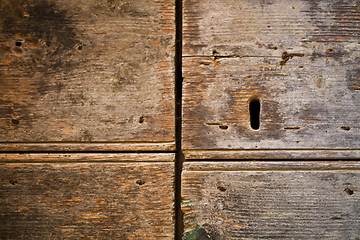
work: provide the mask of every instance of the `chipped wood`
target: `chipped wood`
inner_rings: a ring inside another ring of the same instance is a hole
[[[360,101],[359,82],[360,47],[359,43],[360,31],[360,6],[357,0],[339,1],[332,0],[328,1],[288,0],[284,1],[216,0],[184,0],[183,67],[184,85],[183,94],[183,147],[188,155],[203,158],[226,158],[218,156],[224,153],[232,159],[240,156],[248,158],[295,158],[292,154],[301,158],[358,158],[360,147]],[[261,105],[260,116],[260,126],[258,130],[251,128],[249,104],[253,98],[259,99]],[[304,150],[304,156],[292,150]],[[227,149],[239,153],[226,153]],[[241,152],[245,150],[259,150],[264,152],[253,151]]]
[[[77,239],[81,238],[94,239],[174,239],[174,228],[173,209],[174,199],[173,184],[174,178],[173,153],[166,156],[159,155],[159,161],[164,161],[164,157],[167,157],[168,163],[124,162],[114,162],[116,155],[103,154],[102,159],[100,154],[96,154],[92,159],[90,155],[75,154],[68,157],[64,155],[45,156],[37,155],[5,155],[8,161],[26,161],[31,162],[38,159],[38,163],[0,163],[0,215],[1,219],[0,234],[3,239]],[[118,154],[118,161],[126,161],[135,157],[134,155]],[[144,154],[138,154],[138,160],[148,161],[149,157]],[[72,161],[82,161],[86,159],[89,163],[66,163],[68,158]],[[44,161],[55,161],[56,158],[65,163],[40,163]],[[156,156],[150,154],[150,159],[155,160]],[[90,162],[95,160],[107,162],[95,163]],[[2,154],[2,162],[7,161]],[[23,160],[19,160],[22,156]]]
[[[174,2],[167,0],[153,1],[89,0],[76,1],[68,0],[55,1],[51,0],[5,0],[0,2],[0,53],[2,57],[0,61],[0,125],[1,151],[31,150],[30,151],[45,150],[42,144],[49,143],[46,148],[56,145],[57,150],[66,150],[66,144],[75,143],[71,150],[92,150],[97,147],[90,143],[114,143],[113,146],[102,145],[104,150],[165,150],[174,149],[175,142],[174,131],[174,47],[175,43]]]
[[[267,239],[356,239],[360,234],[358,226],[360,221],[358,205],[359,199],[358,189],[359,185],[360,167],[359,162],[318,162],[309,161],[305,162],[213,162],[209,163],[197,162],[188,162],[184,164],[182,190],[182,207],[185,228],[183,239],[258,239],[262,238]]]

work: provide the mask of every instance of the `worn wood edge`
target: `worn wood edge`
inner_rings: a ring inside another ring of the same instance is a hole
[[[185,162],[183,166],[183,173],[194,171],[260,171],[323,171],[346,170],[360,170],[360,160],[358,161],[253,161],[231,162]]]
[[[41,153],[18,154],[14,153],[2,153],[0,156],[0,163],[28,163],[61,162],[69,163],[91,162],[132,162],[174,162],[175,157],[175,153],[118,153],[114,154],[110,153],[77,153],[73,154],[59,153],[47,153],[49,154]]]
[[[355,149],[343,150],[321,150],[315,149],[311,150],[239,150],[231,151],[233,150],[216,151],[184,151],[185,159],[236,159],[287,159],[360,159],[360,150]]]
[[[175,141],[170,142],[149,142],[133,143],[129,142],[115,143],[61,143],[0,143],[0,151],[63,151],[154,151],[152,150],[161,151],[175,151]]]

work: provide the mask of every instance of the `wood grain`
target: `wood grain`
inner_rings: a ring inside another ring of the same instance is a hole
[[[324,239],[357,239],[360,235],[359,225],[360,221],[359,203],[360,167],[359,162],[315,162],[310,161],[306,162],[235,162],[230,163],[216,162],[207,163],[199,162],[188,162],[184,164],[182,191],[183,200],[182,205],[185,228],[183,239]]]
[[[116,145],[115,150],[137,150],[164,150],[163,144],[171,143],[174,150],[174,47],[175,41],[174,4],[172,0],[138,0],[134,1],[108,0],[82,0],[78,1],[66,0],[57,1],[49,0],[5,0],[0,2],[0,53],[2,57],[0,61],[0,131],[2,150],[18,150],[16,143],[24,143],[25,148],[35,150],[37,145],[48,143],[55,145],[61,150],[61,143],[112,143]],[[78,150],[83,150],[80,145],[76,145]]]
[[[90,163],[95,162],[160,162],[174,162],[175,154],[169,153],[129,153],[91,153],[25,153],[16,154],[12,153],[2,153],[0,156],[0,163],[41,163],[46,162],[50,163],[55,162],[69,162],[73,163],[88,162]]]
[[[359,79],[360,49],[359,39],[360,33],[360,5],[358,0],[334,1],[282,0],[256,1],[244,0],[185,0],[184,4],[183,93],[183,148],[193,155],[192,150],[305,150],[355,150],[346,157],[353,158],[359,157],[360,141],[360,83]],[[252,129],[250,124],[249,101],[257,97],[261,103],[259,131]],[[327,158],[331,153],[318,154],[314,151],[310,158]],[[257,152],[250,152],[253,158],[257,158]],[[276,154],[268,153],[276,158]]]
[[[175,143],[172,141],[169,142],[111,142],[94,142],[90,143],[80,142],[59,142],[55,143],[33,142],[32,143],[0,142],[0,147],[1,151],[17,151],[15,152],[24,151],[51,152],[64,151],[62,152],[73,151],[91,151],[95,152],[108,151],[146,151],[150,150],[159,151],[175,151]]]
[[[300,150],[273,149],[271,150],[243,150],[239,151],[233,150],[211,150],[189,151],[185,151],[185,158],[189,160],[194,159],[201,160],[212,159],[237,160],[242,159],[240,160],[269,159],[267,160],[276,159],[288,160],[292,159],[294,160],[327,159],[332,159],[336,160],[343,159],[343,160],[360,159],[360,150],[328,150],[324,149]]]
[[[91,239],[174,239],[174,225],[173,214],[174,194],[173,187],[174,167],[172,163],[118,162],[104,162],[102,163],[0,163],[0,216],[1,220],[0,233],[1,239],[78,239],[82,238]],[[58,161],[63,161],[65,157],[58,156]],[[119,155],[119,160],[128,158]],[[168,161],[173,161],[173,157],[168,157]],[[103,159],[109,158],[104,154]],[[144,156],[139,154],[140,159]]]

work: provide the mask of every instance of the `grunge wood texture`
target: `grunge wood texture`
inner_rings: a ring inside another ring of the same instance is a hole
[[[174,150],[174,47],[175,43],[174,2],[169,0],[141,0],[131,1],[109,0],[82,0],[78,1],[66,0],[57,1],[47,0],[2,0],[0,4],[0,95],[0,133],[2,150],[41,150],[45,149],[68,150],[62,143],[75,143],[70,150],[98,150],[100,146],[104,150]],[[84,143],[84,148],[78,143]],[[104,143],[113,144],[109,146]]]
[[[309,162],[188,162],[184,164],[182,191],[182,210],[184,214],[184,240],[197,239],[227,240],[232,239],[332,239],[357,239],[360,235],[359,225],[360,219],[359,204],[360,166],[358,162]]]
[[[0,231],[0,239],[78,239],[82,238],[91,239],[174,239],[174,226],[173,214],[174,194],[173,188],[174,176],[174,154],[116,154],[112,155],[90,154],[70,154],[66,155],[30,154],[21,155],[11,154],[1,154],[0,159],[0,216],[1,220]],[[159,164],[153,161],[164,161]],[[81,163],[84,159],[88,163]]]
[[[247,152],[249,157],[260,158],[257,149],[265,150],[268,158],[279,158],[276,151],[299,150],[316,150],[306,156],[313,158],[337,158],[337,150],[348,151],[345,158],[353,158],[360,157],[360,67],[360,2],[356,0],[322,0],[318,1],[302,0],[184,0],[183,67],[184,84],[183,95],[183,146],[192,158],[208,158],[214,153],[210,151],[198,155],[196,150],[255,150]],[[249,104],[252,99],[258,99],[260,104],[259,130],[251,129]],[[239,158],[245,154],[234,151],[232,158]],[[282,158],[289,154],[281,153]]]

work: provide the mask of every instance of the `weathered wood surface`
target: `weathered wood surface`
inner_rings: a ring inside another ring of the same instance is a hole
[[[318,1],[302,0],[239,0],[184,0],[183,67],[184,84],[183,95],[183,149],[188,150],[234,150],[253,149],[272,150],[276,149],[319,150],[355,150],[349,157],[359,157],[360,141],[360,41],[360,2],[356,0],[322,0]],[[259,98],[261,106],[259,131],[250,127],[249,101],[254,98]],[[314,151],[312,157],[327,158],[334,153]],[[277,157],[276,153],[268,151],[273,158]],[[256,157],[256,152],[250,152]]]
[[[50,143],[48,149],[55,145],[60,150],[66,150],[67,146],[62,148],[61,143],[96,143],[111,142],[115,150],[168,150],[171,143],[174,150],[174,47],[175,41],[174,4],[173,0],[140,0],[132,1],[110,0],[82,0],[78,1],[66,0],[57,1],[49,0],[1,0],[0,5],[0,84],[0,122],[1,150],[19,150],[18,142],[27,150],[37,150],[37,142],[41,151],[45,143]],[[79,145],[78,150],[84,150]]]
[[[1,239],[137,239],[174,239],[174,226],[173,213],[174,197],[173,186],[174,178],[173,154],[167,154],[168,163],[120,162],[128,159],[128,155],[118,154],[118,162],[104,163],[0,163],[0,233]],[[65,157],[58,156],[57,161],[67,161]],[[20,157],[7,155],[9,160]],[[37,157],[39,162],[43,161],[39,155]],[[108,159],[108,155],[104,155],[103,159]],[[140,161],[145,155],[139,155]],[[24,155],[24,161],[29,156]]]
[[[297,160],[301,159],[305,160],[316,159],[329,159],[337,160],[341,159],[345,160],[356,159],[360,159],[360,150],[321,150],[317,149],[309,150],[295,150],[276,149],[272,150],[244,150],[240,151],[224,150],[220,150],[186,151],[185,154],[185,159],[196,159],[200,160],[213,159],[237,160],[239,159],[246,160],[261,159],[265,160],[278,159],[288,160],[292,159]]]
[[[184,164],[182,191],[182,210],[184,214],[185,229],[183,239],[189,240],[194,239],[296,239],[356,239],[360,237],[360,213],[359,206],[360,162],[309,162],[236,162],[229,163],[219,162],[188,162]]]
[[[173,162],[175,155],[171,153],[158,153],[154,154],[150,153],[116,153],[112,154],[108,153],[104,154],[105,153],[32,153],[22,154],[4,153],[0,155],[0,163],[27,163],[60,162],[69,162],[73,163],[88,162],[149,162]]]
[[[175,146],[173,141],[168,142],[117,142],[109,143],[111,142],[103,143],[98,142],[96,143],[75,142],[63,143],[65,142],[52,143],[42,143],[38,142],[30,143],[18,143],[0,142],[0,147],[1,151],[31,151],[35,150],[40,152],[65,151],[98,151],[96,152],[103,151],[140,151],[155,150],[170,151],[174,151]]]

